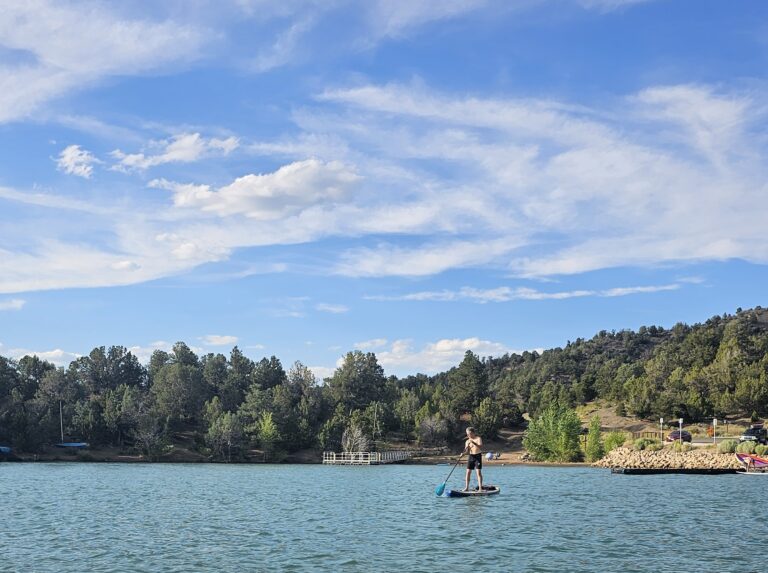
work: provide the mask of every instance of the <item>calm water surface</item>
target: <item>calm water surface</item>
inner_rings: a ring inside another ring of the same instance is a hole
[[[481,499],[435,498],[433,491],[449,471],[449,466],[391,466],[369,467],[44,463],[34,464],[0,463],[0,489],[3,493],[3,508],[0,514],[0,571],[37,572],[343,571],[489,571],[646,572],[665,571],[736,572],[763,571],[768,528],[764,509],[752,501],[763,497],[753,490],[768,487],[768,479],[733,476],[622,476],[591,468],[492,467],[486,470],[486,481],[502,486],[502,494]]]

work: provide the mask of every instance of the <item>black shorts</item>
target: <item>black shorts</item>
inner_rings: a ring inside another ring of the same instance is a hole
[[[482,470],[482,454],[469,454],[467,462],[467,469],[471,470],[475,469]]]

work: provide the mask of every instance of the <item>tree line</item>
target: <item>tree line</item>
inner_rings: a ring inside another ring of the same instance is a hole
[[[254,361],[236,347],[226,356],[217,352],[199,356],[181,341],[169,352],[156,350],[146,366],[123,346],[98,347],[62,368],[30,355],[17,360],[0,357],[0,441],[23,451],[34,451],[60,440],[60,406],[67,436],[97,445],[136,449],[151,457],[160,454],[181,432],[192,438],[195,449],[219,459],[235,459],[254,449],[275,460],[286,453],[309,448],[335,450],[396,440],[414,441],[431,446],[459,440],[467,423],[473,423],[482,435],[493,437],[501,427],[521,424],[524,412],[534,419],[551,407],[569,408],[598,398],[614,404],[619,412],[646,419],[683,417],[690,421],[741,414],[768,415],[768,311],[759,308],[716,317],[692,326],[678,324],[669,329],[653,326],[633,331],[602,331],[589,340],[581,339],[551,350],[482,358],[468,351],[459,365],[436,375],[386,376],[374,353],[348,352],[333,375],[321,382],[299,361],[287,368],[274,356]]]

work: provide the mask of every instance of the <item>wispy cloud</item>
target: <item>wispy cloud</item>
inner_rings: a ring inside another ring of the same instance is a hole
[[[262,73],[294,62],[296,58],[296,51],[304,34],[311,29],[315,22],[314,18],[306,16],[303,18],[291,23],[288,28],[279,33],[273,44],[257,55],[250,63],[249,68],[256,72]]]
[[[136,74],[159,68],[172,62],[180,63],[194,59],[207,36],[203,29],[169,21],[155,22],[145,19],[126,18],[105,5],[60,3],[46,0],[4,2],[0,18],[0,46],[31,55],[32,62],[25,65],[3,65],[0,95],[0,122],[23,118],[54,98],[96,83],[109,76]]]
[[[56,161],[58,169],[65,173],[82,177],[86,179],[90,179],[93,173],[93,166],[101,162],[93,154],[77,145],[70,145],[61,151]]]
[[[14,298],[12,299],[0,300],[0,311],[17,311],[22,309],[26,305],[26,300]]]
[[[316,310],[322,312],[334,314],[343,314],[349,312],[349,307],[345,305],[339,304],[322,303],[318,303],[315,307]]]
[[[214,154],[221,154],[226,155],[235,150],[239,145],[239,139],[233,136],[224,139],[212,138],[206,139],[198,133],[185,133],[174,136],[169,140],[153,142],[152,147],[157,148],[157,153],[152,154],[138,153],[127,154],[118,149],[110,154],[118,161],[112,168],[120,171],[143,170],[169,163],[185,163],[194,162]]]
[[[373,339],[354,343],[354,348],[361,350],[368,350],[380,348],[387,344],[387,339],[383,338],[376,338],[378,339]]]
[[[491,302],[506,302],[514,300],[560,300],[574,298],[594,296],[599,297],[615,297],[675,290],[680,288],[680,284],[674,283],[663,285],[621,287],[599,290],[586,289],[554,292],[545,292],[534,289],[522,287],[515,288],[507,287],[500,287],[492,289],[479,289],[471,287],[463,287],[458,290],[424,291],[395,296],[371,295],[364,297],[370,300],[395,301],[438,301],[443,302],[466,301],[484,304]]]
[[[627,96],[614,111],[552,100],[466,97],[434,91],[423,85],[391,84],[324,90],[315,105],[295,113],[299,134],[294,142],[281,138],[257,152],[281,158],[271,172],[241,174],[222,186],[202,181],[179,183],[157,178],[150,185],[170,191],[166,204],[161,193],[150,205],[127,204],[116,218],[114,202],[80,201],[46,193],[23,193],[0,189],[0,195],[14,201],[84,209],[93,235],[104,239],[87,245],[78,240],[84,223],[58,218],[28,239],[23,249],[0,251],[0,264],[11,271],[0,276],[0,293],[38,289],[129,284],[177,274],[203,264],[227,260],[239,248],[308,244],[328,237],[343,238],[322,267],[332,273],[351,277],[428,276],[459,268],[487,267],[517,276],[537,278],[609,268],[742,258],[754,262],[768,262],[765,186],[768,177],[761,140],[748,137],[762,119],[755,97],[702,86],[655,86]],[[211,141],[195,134],[172,154],[165,139],[156,153],[142,152],[135,165],[150,165],[160,157],[195,158]],[[465,291],[463,298],[587,296],[593,293],[500,292],[481,294]],[[702,111],[701,117],[677,114],[687,104]],[[0,228],[0,238],[7,244],[13,237]],[[720,133],[729,141],[727,148],[717,144]],[[304,310],[288,310],[294,317]]]

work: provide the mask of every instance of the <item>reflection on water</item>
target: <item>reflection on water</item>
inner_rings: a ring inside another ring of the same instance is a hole
[[[435,498],[433,491],[449,470],[444,466],[394,466],[360,467],[232,465],[98,464],[4,464],[0,464],[0,491],[4,492],[4,507],[0,524],[0,571],[45,572],[320,571],[569,571],[630,572],[670,570],[736,572],[763,570],[759,554],[768,530],[741,476],[619,476],[589,468],[491,467],[485,473],[487,482],[501,485],[502,494],[483,498]],[[459,487],[463,478],[452,478],[450,486]]]

